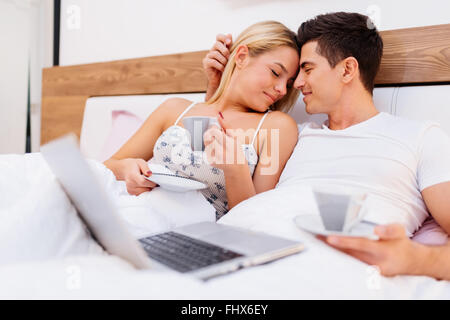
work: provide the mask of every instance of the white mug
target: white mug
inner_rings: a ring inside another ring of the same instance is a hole
[[[216,125],[220,128],[217,118],[213,117],[199,116],[192,116],[183,118],[183,125],[186,130],[190,133],[190,139],[191,147],[193,151],[204,151],[205,147],[204,143],[203,136],[206,130],[212,125]]]
[[[347,233],[357,224],[361,221],[367,212],[367,208],[363,205],[368,194],[363,193],[347,192],[340,190],[327,190],[314,188],[313,191],[325,229],[329,231],[335,231]]]

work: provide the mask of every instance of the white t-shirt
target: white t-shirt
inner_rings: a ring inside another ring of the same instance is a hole
[[[364,219],[380,224],[393,223],[402,223],[410,235],[418,229],[429,214],[420,192],[430,186],[450,180],[450,138],[437,124],[429,122],[422,123],[398,117],[382,112],[367,120],[342,130],[331,130],[325,125],[320,126],[314,123],[305,123],[299,127],[299,141],[280,178],[278,187],[296,184],[317,187],[354,189],[358,192],[365,192],[369,195],[365,203],[370,210]]]

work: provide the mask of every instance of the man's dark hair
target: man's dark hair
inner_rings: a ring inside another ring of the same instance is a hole
[[[381,37],[369,17],[356,13],[339,12],[320,15],[301,24],[298,30],[297,39],[300,47],[311,41],[318,41],[317,53],[325,57],[333,69],[338,62],[348,57],[353,57],[358,61],[362,84],[371,94],[373,91],[375,77],[378,71],[383,51],[383,42]]]

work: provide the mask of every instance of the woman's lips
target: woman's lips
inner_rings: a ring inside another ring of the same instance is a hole
[[[276,100],[274,97],[269,94],[265,92],[263,92],[265,95],[266,96],[272,101],[273,104]]]

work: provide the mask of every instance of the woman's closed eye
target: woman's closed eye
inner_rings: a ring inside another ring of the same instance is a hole
[[[279,74],[272,69],[271,70],[271,71],[275,77],[279,77]]]

